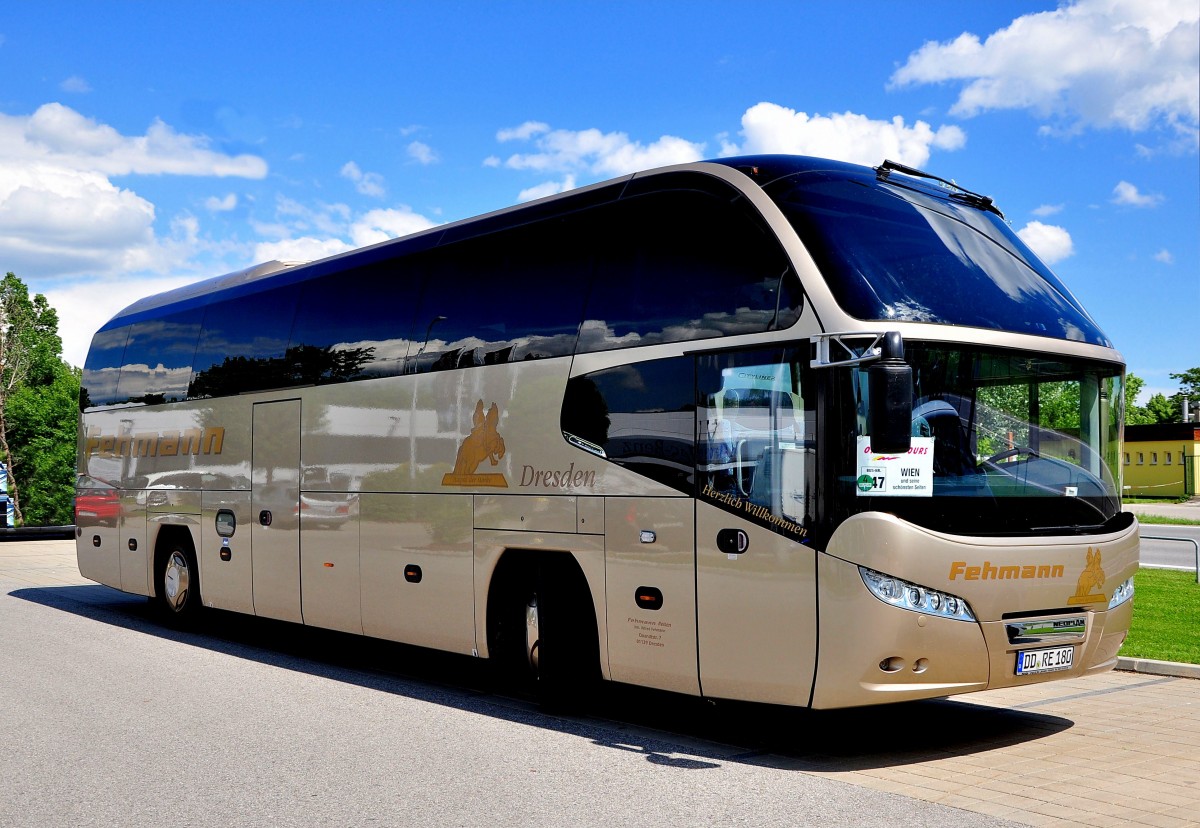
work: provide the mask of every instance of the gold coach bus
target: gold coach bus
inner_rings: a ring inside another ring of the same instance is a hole
[[[1110,670],[1130,624],[1138,525],[1119,505],[1124,361],[1074,296],[1014,234],[990,199],[892,161],[875,169],[805,157],[760,155],[654,169],[304,265],[268,264],[140,300],[121,312],[95,334],[83,374],[78,471],[118,493],[119,521],[78,515],[78,563],[86,578],[152,598],[177,620],[211,606],[491,659],[561,700],[602,679],[709,697],[827,708],[926,698]]]

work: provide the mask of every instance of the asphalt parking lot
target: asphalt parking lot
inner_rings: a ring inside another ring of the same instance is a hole
[[[1194,826],[1200,823],[1200,681],[1188,678],[1115,671],[1102,676],[973,694],[941,701],[814,715],[799,720],[809,732],[772,733],[761,713],[734,712],[702,727],[690,724],[684,715],[666,721],[610,708],[591,721],[603,729],[671,744],[689,761],[713,760],[792,771],[1030,826]],[[65,601],[134,607],[128,612],[140,612],[136,601],[124,601],[120,593],[88,582],[78,574],[71,541],[0,543],[0,595],[53,604]]]

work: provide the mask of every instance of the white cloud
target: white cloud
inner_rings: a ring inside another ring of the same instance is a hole
[[[1164,248],[1156,253],[1153,257],[1155,261],[1169,265],[1174,263],[1174,258],[1170,251]]]
[[[439,154],[428,145],[419,141],[413,141],[407,146],[406,151],[409,157],[423,165],[429,165],[435,163],[439,160]]]
[[[550,131],[549,125],[542,122],[528,121],[517,127],[498,131],[496,137],[497,141],[504,142],[515,140],[526,141],[536,135]]]
[[[663,136],[648,146],[631,140],[627,134],[620,132],[602,133],[599,129],[573,130],[552,130],[545,124],[529,122],[514,129],[500,131],[497,136],[500,141],[533,140],[537,152],[512,155],[502,163],[506,168],[546,173],[587,173],[603,176],[617,176],[665,165],[695,161],[702,158],[704,145],[673,136]],[[494,166],[490,159],[485,159],[485,165]]]
[[[25,277],[98,270],[106,273],[150,255],[156,246],[152,227],[155,217],[154,206],[131,191],[117,187],[99,173],[68,169],[42,163],[24,164],[0,159],[0,258],[7,268]]]
[[[83,78],[79,76],[71,76],[60,83],[60,89],[66,92],[78,94],[83,94],[90,93],[92,89],[89,83]]]
[[[86,170],[109,176],[134,174],[153,175],[166,174],[227,177],[231,176],[258,179],[265,177],[268,165],[262,158],[250,155],[229,156],[209,149],[207,137],[179,134],[161,120],[155,120],[143,136],[124,136],[112,127],[98,123],[61,104],[49,102],[28,116],[0,115],[0,158],[17,161],[40,162],[70,169]]]
[[[956,150],[966,145],[966,134],[958,126],[943,126],[935,130],[919,119],[909,127],[899,115],[888,121],[872,120],[866,116],[848,112],[826,116],[812,115],[769,102],[762,102],[749,108],[741,117],[743,144],[723,143],[722,154],[729,155],[763,153],[788,153],[815,156],[869,165],[880,164],[885,158],[918,167],[928,160],[931,149]]]
[[[983,38],[968,32],[949,42],[925,42],[890,78],[891,87],[950,82],[964,84],[950,113],[968,117],[994,109],[1029,109],[1041,117],[1061,118],[1072,131],[1086,126],[1118,127],[1137,132],[1164,125],[1185,137],[1194,149],[1200,120],[1200,5],[1194,0],[1077,0],[1060,4],[1056,10],[1019,16],[1008,26]]]
[[[353,245],[347,243],[339,239],[320,239],[312,237],[301,237],[284,239],[272,242],[261,242],[255,245],[253,259],[257,262],[265,262],[274,260],[285,261],[313,261],[331,256],[353,249]]]
[[[1031,221],[1022,228],[1017,231],[1017,235],[1047,264],[1053,264],[1069,257],[1074,253],[1073,242],[1069,234],[1064,228],[1035,221]]]
[[[955,150],[965,145],[966,135],[958,126],[942,126],[935,130],[922,120],[907,126],[899,115],[889,121],[878,121],[852,113],[816,116],[764,101],[746,110],[742,117],[741,144],[730,141],[726,135],[719,135],[721,155],[756,153],[790,153],[812,155],[866,164],[877,164],[887,158],[911,165],[922,165],[928,160],[931,149]],[[634,141],[624,132],[602,132],[598,129],[574,130],[552,129],[546,124],[533,121],[496,133],[501,142],[531,141],[536,151],[511,155],[505,160],[493,155],[483,159],[483,166],[562,175],[561,180],[547,181],[521,191],[517,199],[525,201],[557,193],[576,186],[577,177],[613,177],[671,164],[695,162],[704,158],[705,144],[666,134],[650,144]]]
[[[1114,187],[1112,203],[1123,206],[1130,206],[1139,208],[1154,207],[1163,201],[1163,196],[1159,194],[1142,194],[1135,185],[1122,180]]]
[[[0,115],[0,260],[24,278],[59,277],[83,273],[104,274],[170,270],[186,258],[195,236],[176,226],[173,236],[155,236],[156,207],[133,190],[117,186],[110,180],[113,176],[133,174],[264,177],[267,164],[255,156],[228,156],[209,149],[205,137],[178,134],[161,122],[154,122],[144,136],[127,136],[60,104],[46,104],[29,116]]]
[[[407,205],[397,208],[371,210],[352,222],[349,228],[349,235],[355,247],[359,247],[401,237],[433,227],[436,223],[425,217],[414,212]]]
[[[277,237],[272,240],[260,242],[254,247],[253,261],[286,260],[312,261],[361,247],[397,238],[436,226],[435,222],[403,205],[393,208],[371,210],[355,217],[344,204],[322,205],[316,209],[306,207],[292,200],[279,198],[276,205],[276,222],[272,224],[256,224],[254,229],[262,235]]]
[[[219,198],[214,196],[206,199],[204,203],[205,209],[211,212],[226,212],[234,210],[237,206],[238,202],[237,194],[229,193],[224,196]]]
[[[1050,205],[1041,205],[1033,210],[1032,212],[1035,216],[1042,217],[1046,217],[1060,213],[1064,208],[1063,204]]]
[[[518,195],[517,202],[525,202],[567,191],[576,188],[576,178],[572,175],[568,175],[561,181],[549,181],[521,191]]]
[[[354,182],[357,191],[361,194],[373,197],[382,197],[386,191],[383,178],[380,174],[372,172],[363,172],[354,161],[349,161],[341,168],[340,173],[342,177]]]

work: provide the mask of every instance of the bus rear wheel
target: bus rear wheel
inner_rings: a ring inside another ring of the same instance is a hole
[[[156,592],[157,604],[164,617],[171,623],[184,624],[193,621],[200,609],[199,572],[194,551],[190,544],[177,540],[171,540],[161,554],[156,571]]]

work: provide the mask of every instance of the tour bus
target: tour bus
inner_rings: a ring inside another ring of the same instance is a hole
[[[875,168],[805,157],[756,155],[645,171],[310,263],[270,263],[139,300],[96,332],[83,373],[78,473],[118,493],[119,519],[78,511],[77,560],[85,578],[154,599],[172,621],[217,608],[489,659],[548,699],[570,699],[605,680],[699,696],[816,708],[868,705],[1078,677],[1111,669],[1129,628],[1139,541],[1134,517],[1120,509],[1124,361],[1092,317],[1012,230],[990,198],[890,160]]]

